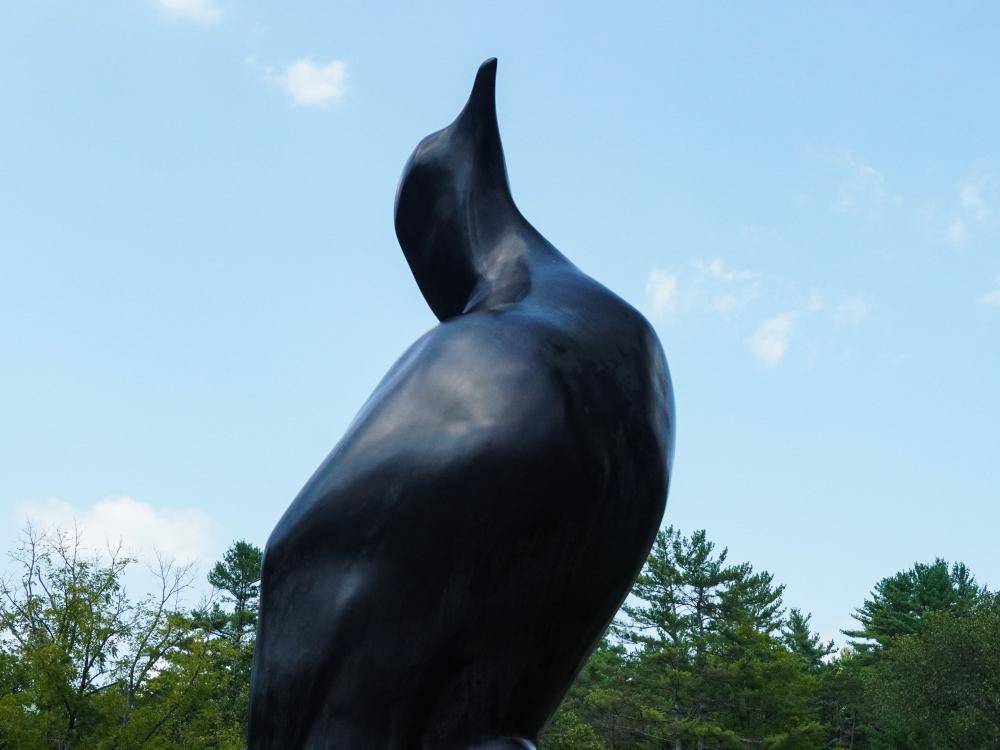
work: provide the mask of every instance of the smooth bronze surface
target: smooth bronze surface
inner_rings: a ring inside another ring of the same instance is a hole
[[[441,323],[415,342],[387,373],[340,441],[280,519],[266,547],[250,709],[250,750],[334,749],[343,750],[470,750],[530,748],[622,601],[647,554],[665,508],[674,438],[673,398],[666,362],[654,330],[636,310],[571,264],[524,219],[511,198],[497,124],[494,95],[496,60],[481,65],[469,101],[453,124],[421,141],[404,169],[396,200],[396,234],[421,291]]]

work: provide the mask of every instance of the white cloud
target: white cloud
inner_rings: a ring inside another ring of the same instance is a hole
[[[873,204],[881,204],[888,195],[885,178],[883,174],[871,165],[856,159],[849,153],[844,160],[846,175],[841,183],[837,203],[837,207],[842,210],[850,210]]]
[[[788,348],[793,326],[793,315],[789,313],[783,313],[763,322],[749,340],[750,349],[759,362],[766,366],[775,366],[784,356]]]
[[[115,545],[120,541],[127,552],[141,560],[152,561],[158,552],[181,563],[207,559],[210,547],[211,525],[209,517],[202,511],[196,509],[158,508],[126,496],[98,501],[89,507],[76,507],[59,499],[21,506],[19,515],[44,530],[60,529],[69,531],[76,524],[81,531],[84,544],[94,549],[104,549],[108,543]]]
[[[971,180],[960,183],[959,188],[959,199],[961,207],[968,212],[978,221],[983,221],[987,216],[988,212],[986,203],[983,196],[986,180],[981,178],[977,180]]]
[[[749,302],[756,293],[755,283],[759,278],[759,274],[745,270],[728,269],[720,257],[709,260],[697,258],[691,261],[691,265],[697,273],[693,286],[695,291],[692,295],[697,303],[712,312],[723,314],[731,313]]]
[[[946,235],[949,242],[954,245],[958,245],[964,242],[967,236],[966,226],[963,220],[959,219],[954,219],[949,225],[946,231]]]
[[[842,300],[836,308],[836,316],[840,321],[853,324],[858,323],[866,317],[868,313],[868,309],[867,305],[863,299],[859,297],[853,297]]]
[[[191,20],[205,24],[212,24],[221,20],[223,13],[222,9],[212,0],[156,0],[162,12],[171,17]]]
[[[957,188],[958,208],[953,214],[953,218],[945,229],[945,239],[952,245],[960,245],[966,242],[969,238],[976,225],[984,223],[989,217],[990,212],[986,195],[989,180],[987,176],[974,177],[960,181]]]
[[[709,275],[719,281],[725,283],[749,281],[754,279],[758,276],[754,272],[743,270],[737,270],[727,269],[723,261],[719,258],[715,258],[710,261],[705,261],[701,259],[696,259],[692,261],[692,265],[697,269]]]
[[[645,290],[649,306],[654,318],[662,318],[667,316],[675,309],[677,302],[677,276],[653,269],[648,278]]]
[[[982,296],[981,300],[983,304],[994,306],[1000,306],[1000,274],[994,280],[994,288]]]
[[[342,61],[334,60],[325,64],[316,64],[309,56],[293,62],[281,73],[273,76],[273,80],[290,96],[297,106],[325,106],[335,100],[342,98],[346,92],[347,80],[346,64]]]

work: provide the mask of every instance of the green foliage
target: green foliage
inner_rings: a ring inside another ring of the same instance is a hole
[[[766,572],[754,574],[751,564],[726,565],[728,552],[725,548],[716,556],[714,543],[708,540],[704,531],[699,529],[686,539],[671,526],[658,533],[648,560],[631,592],[642,604],[623,606],[628,624],[619,625],[617,632],[629,641],[660,646],[667,644],[690,649],[699,654],[704,653],[710,639],[723,630],[746,623],[764,632],[772,633],[780,626],[782,585],[774,588],[772,576]]]
[[[579,747],[605,747],[611,750],[716,750],[750,748],[889,750],[1000,748],[1000,600],[979,587],[965,565],[935,561],[883,579],[856,614],[863,627],[849,634],[861,641],[829,661],[834,647],[811,630],[809,615],[793,608],[782,618],[782,590],[767,572],[756,573],[748,563],[734,564],[699,531],[688,537],[669,527],[660,533],[621,617],[583,669],[541,742],[541,750],[573,747],[569,738],[578,738]],[[586,725],[604,745],[594,745]]]
[[[236,542],[225,552],[223,560],[216,563],[208,575],[209,583],[222,592],[225,601],[232,604],[232,612],[227,615],[222,615],[223,628],[237,647],[252,633],[256,625],[260,589],[259,584],[262,573],[263,554],[260,548],[248,542],[241,540]],[[220,612],[217,608],[213,613],[218,618]]]
[[[873,722],[873,748],[1000,748],[1000,608],[995,597],[983,596],[978,606],[928,613],[916,633],[899,637],[886,652],[865,674],[865,689]]]
[[[755,572],[749,563],[729,564],[727,550],[718,551],[702,530],[685,537],[671,526],[657,534],[653,549],[610,640],[603,641],[582,671],[542,742],[543,750],[559,746],[555,740],[581,721],[589,725],[608,748],[644,750],[655,748],[731,748],[755,746],[793,750],[822,747],[824,732],[818,720],[818,680],[799,655],[789,650],[781,639],[783,587],[775,585],[769,572]]]
[[[207,576],[208,581],[221,595],[223,606],[216,601],[210,609],[197,610],[193,614],[194,620],[205,632],[228,642],[228,648],[222,648],[221,644],[215,643],[213,653],[223,679],[216,687],[215,699],[223,715],[238,718],[241,737],[246,731],[246,715],[253,658],[254,636],[258,611],[263,555],[261,548],[240,539],[226,551],[222,560],[216,563]]]
[[[134,562],[113,549],[105,558],[87,556],[81,549],[78,536],[62,533],[43,535],[29,528],[13,557],[19,568],[17,575],[0,583],[0,750],[66,750],[201,749],[236,750],[244,746],[243,727],[252,640],[244,631],[240,638],[221,637],[180,607],[180,596],[190,583],[190,569],[161,560],[156,568],[158,592],[132,601],[121,584],[124,572]],[[250,597],[244,603],[256,606]]]
[[[1000,598],[980,588],[966,566],[937,560],[882,579],[856,613],[860,628],[847,633],[856,641],[831,660],[833,646],[811,630],[809,615],[792,607],[784,617],[781,588],[766,571],[755,572],[749,563],[731,563],[700,530],[687,537],[671,527],[661,532],[618,620],[588,660],[541,739],[540,750],[819,750],[823,748],[866,750],[984,749],[1000,748]],[[39,535],[29,528],[14,557],[19,574],[0,583],[0,750],[240,750],[245,747],[245,723],[259,594],[261,549],[237,540],[208,574],[216,600],[189,612],[180,606],[180,596],[190,583],[191,570],[160,560],[157,591],[138,600],[128,597],[121,581],[132,561],[113,550],[103,558],[85,556],[74,534]]]
[[[592,727],[578,718],[572,711],[562,710],[556,716],[548,729],[544,746],[545,750],[607,750],[607,746],[600,738]]]
[[[717,553],[703,530],[686,538],[671,526],[658,534],[648,563],[632,591],[637,603],[623,607],[627,619],[617,627],[619,636],[640,646],[636,654],[638,676],[646,683],[643,718],[646,727],[644,733],[679,746],[691,745],[742,746],[748,742],[779,747],[803,747],[817,737],[818,725],[813,699],[817,683],[802,667],[801,660],[787,650],[776,635],[782,624],[782,586],[775,586],[769,572],[755,573],[749,563],[727,564],[727,549]]]
[[[938,559],[930,565],[918,563],[908,570],[883,579],[876,585],[871,595],[853,615],[863,626],[855,630],[844,630],[844,634],[856,640],[851,643],[856,650],[864,652],[888,646],[896,638],[917,633],[923,618],[929,613],[949,611],[964,613],[969,611],[985,592],[977,585],[969,569],[963,563],[956,563],[950,567],[944,560]]]
[[[629,732],[631,724],[638,710],[633,675],[633,665],[624,647],[605,639],[599,645],[581,671],[542,739],[541,750],[559,750],[576,747],[570,740],[580,742],[582,747],[607,748],[621,748],[622,735]],[[579,729],[580,724],[587,726],[592,736]]]
[[[810,672],[817,673],[823,668],[823,659],[836,651],[832,640],[823,643],[819,635],[810,631],[810,614],[804,614],[796,608],[790,608],[788,619],[782,631],[781,639],[786,648],[801,659]]]
[[[819,694],[821,723],[826,727],[829,748],[864,748],[865,742],[863,675],[869,660],[850,649],[844,649],[834,661],[822,668],[819,674],[820,683]]]

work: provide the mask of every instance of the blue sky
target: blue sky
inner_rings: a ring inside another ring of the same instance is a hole
[[[667,520],[687,531],[698,529],[787,584],[786,603],[813,612],[815,626],[834,637],[879,578],[935,556],[964,560],[985,584],[1000,588],[1000,467],[1000,67],[996,53],[1000,8],[985,3],[818,6],[775,4],[499,4],[436,3],[431,7],[238,0],[117,0],[95,3],[41,1],[0,5],[0,516],[8,548],[28,515],[50,524],[79,518],[95,540],[106,534],[208,564],[236,537],[260,543],[395,357],[433,322],[397,247],[391,220],[396,179],[414,144],[457,114],[482,59],[499,57],[498,107],[513,191],[523,212],[563,252],[654,320],[672,366],[678,411],[677,454]]]

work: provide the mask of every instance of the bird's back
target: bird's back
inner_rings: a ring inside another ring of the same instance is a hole
[[[666,498],[665,452],[669,443],[669,394],[656,379],[633,375],[655,370],[662,355],[639,315],[611,295],[583,281],[575,304],[519,304],[502,311],[477,313],[440,325],[415,344],[387,375],[342,440],[295,500],[268,541],[263,585],[267,603],[260,624],[260,651],[291,665],[298,683],[311,686],[295,697],[309,702],[308,718],[293,735],[310,747],[324,747],[319,738],[342,737],[343,747],[403,747],[416,736],[426,740],[422,747],[461,747],[486,731],[529,737],[551,712],[568,682],[623,599],[654,532]],[[279,677],[272,687],[257,685],[274,707],[288,690]],[[283,725],[274,736],[289,737]]]

